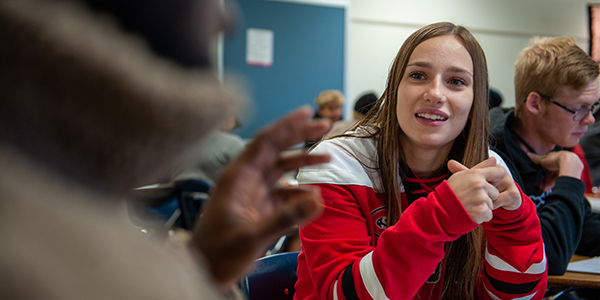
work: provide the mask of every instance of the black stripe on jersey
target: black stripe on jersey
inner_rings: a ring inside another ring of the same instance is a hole
[[[489,275],[485,269],[484,270],[485,275],[494,289],[500,292],[508,294],[527,294],[533,291],[533,289],[539,284],[540,280],[535,281],[526,283],[518,284],[504,282],[494,278]]]
[[[348,300],[360,300],[357,294],[356,289],[354,283],[354,278],[352,273],[353,263],[347,267],[342,275],[342,288],[344,295],[344,297]]]

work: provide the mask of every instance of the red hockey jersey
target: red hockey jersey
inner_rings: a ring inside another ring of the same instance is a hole
[[[313,151],[317,153],[329,153],[332,157],[329,163],[300,169],[298,183],[318,185],[322,191],[325,209],[321,217],[300,229],[302,248],[298,258],[299,262],[295,299],[340,299],[439,299],[443,277],[431,275],[444,273],[440,263],[444,255],[444,244],[455,240],[478,226],[470,217],[445,180],[426,197],[420,198],[404,209],[398,223],[387,228],[387,205],[381,182],[376,171],[377,153],[373,139],[339,138],[320,143]],[[547,285],[546,262],[539,220],[535,212],[535,206],[527,196],[522,193],[522,206],[514,212],[496,208],[492,221],[482,224],[487,238],[485,257],[476,292],[477,299],[542,299]],[[500,157],[491,151],[489,156],[495,156],[500,165],[505,165]],[[361,165],[357,159],[361,160],[366,166]]]

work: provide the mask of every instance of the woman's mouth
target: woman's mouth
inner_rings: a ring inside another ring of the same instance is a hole
[[[424,113],[420,113],[416,114],[417,117],[432,121],[444,121],[448,119],[439,115]]]

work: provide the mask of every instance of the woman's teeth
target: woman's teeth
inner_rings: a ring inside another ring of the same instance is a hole
[[[435,121],[438,120],[443,120],[441,121],[448,119],[443,117],[436,115],[425,113],[420,113],[416,115],[422,118]]]

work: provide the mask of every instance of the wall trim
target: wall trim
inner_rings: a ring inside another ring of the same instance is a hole
[[[469,30],[473,33],[480,33],[501,36],[516,37],[527,38],[535,36],[558,36],[555,34],[551,34],[536,32],[519,31],[501,30],[487,29],[467,26]],[[351,22],[359,24],[368,24],[388,26],[397,27],[405,27],[418,29],[424,26],[430,23],[421,23],[423,24],[409,22],[405,22],[389,20],[384,20],[371,18],[359,17],[352,17]],[[573,36],[579,42],[589,42],[589,38],[581,36]]]
[[[350,0],[262,0],[265,1],[280,2],[284,2],[302,4],[321,6],[339,7],[346,8],[350,6]]]

